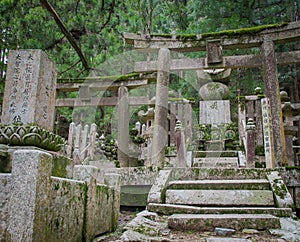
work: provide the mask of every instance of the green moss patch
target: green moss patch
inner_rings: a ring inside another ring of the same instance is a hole
[[[279,24],[273,24],[258,26],[253,27],[236,29],[230,30],[225,30],[218,32],[211,32],[200,34],[179,34],[175,35],[171,34],[152,34],[151,37],[156,37],[167,38],[185,41],[190,40],[196,40],[203,39],[211,37],[220,37],[224,36],[233,37],[246,34],[255,34],[260,32],[264,30],[276,28],[284,26],[285,26],[289,23],[281,23]]]

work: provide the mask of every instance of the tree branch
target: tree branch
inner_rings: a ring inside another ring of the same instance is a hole
[[[53,17],[56,22],[58,26],[66,37],[70,43],[77,53],[85,69],[89,70],[90,68],[81,50],[74,39],[72,35],[68,30],[62,21],[59,17],[54,9],[47,0],[40,0],[40,1],[42,4],[48,11]]]
[[[115,1],[113,0],[110,7],[109,14],[106,21],[100,28],[100,32],[103,30],[110,21],[112,15],[114,11]]]

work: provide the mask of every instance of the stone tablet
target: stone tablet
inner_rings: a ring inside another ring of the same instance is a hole
[[[230,101],[228,100],[214,100],[210,101],[200,101],[200,112],[199,123],[202,124],[218,124],[231,123],[230,110]]]
[[[53,132],[55,105],[56,82],[57,70],[55,65],[48,57],[45,53],[40,50],[17,50],[15,51],[10,51],[8,60],[7,75],[5,85],[3,104],[2,124],[6,124],[21,123],[25,124],[32,123]]]

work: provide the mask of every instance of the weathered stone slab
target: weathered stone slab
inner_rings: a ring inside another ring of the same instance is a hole
[[[207,157],[203,158],[195,158],[193,167],[216,167],[233,168],[237,168],[238,166],[238,158],[236,157],[224,157],[220,158],[216,157]]]
[[[197,205],[202,206],[274,206],[273,195],[272,191],[262,190],[166,190],[166,203],[175,204]]]
[[[161,170],[155,182],[151,188],[149,193],[148,196],[147,202],[150,203],[163,203],[163,197],[162,193],[164,192],[164,188],[165,188],[170,179],[171,174],[172,170]]]
[[[50,210],[49,215],[47,222],[47,230],[43,231],[45,233],[47,240],[45,241],[63,241],[68,242],[75,241],[79,241],[83,240],[84,232],[83,234],[84,216],[85,203],[87,195],[87,186],[86,182],[73,180],[62,178],[52,177],[51,182],[51,193],[49,197],[50,204],[49,209]]]
[[[121,185],[151,185],[155,183],[156,178],[158,175],[158,171],[152,167],[129,167],[125,168],[109,168],[104,171],[107,173],[112,173],[119,174],[121,177]]]
[[[267,177],[271,185],[271,188],[274,194],[274,199],[277,206],[278,207],[293,207],[294,203],[293,204],[293,199],[287,188],[279,173],[278,171],[274,171],[269,174],[268,175]]]
[[[180,189],[184,190],[189,189],[193,189],[198,190],[203,189],[211,190],[215,189],[220,190],[232,189],[249,190],[270,190],[270,184],[268,180],[264,179],[251,179],[253,180],[247,179],[249,180],[183,180],[171,181],[168,186],[168,189]]]
[[[88,187],[87,197],[86,214],[85,227],[86,231],[85,232],[85,241],[90,241],[95,237],[93,236],[113,231],[117,228],[118,222],[119,207],[115,206],[114,202],[118,202],[116,203],[120,206],[118,194],[115,194],[114,190],[106,185],[101,185],[97,184],[94,178],[90,183]]]
[[[214,124],[231,123],[230,110],[230,104],[229,100],[215,100],[211,101],[200,101],[200,112],[199,123],[202,124]]]
[[[121,195],[120,193],[121,199],[121,205],[124,206],[146,206],[147,204],[147,200],[148,194],[151,188],[151,185],[129,185],[125,186],[122,186],[121,189]]]
[[[271,215],[244,214],[228,214],[222,215],[208,214],[204,215],[194,214],[177,214],[169,217],[168,220],[168,224],[169,228],[177,230],[183,230],[206,231],[213,231],[217,227],[221,227],[225,225],[228,228],[234,229],[239,231],[247,228],[260,230],[264,230],[274,228],[280,228],[280,219]]]
[[[263,207],[203,207],[183,205],[167,204],[161,204],[149,203],[147,206],[147,210],[166,215],[179,214],[268,214],[273,215],[279,217],[290,217],[292,214],[292,208],[285,208]]]
[[[9,206],[10,192],[12,188],[11,185],[11,174],[0,174],[0,241],[5,241],[6,239],[5,237],[6,231],[8,224],[8,212]]]
[[[250,242],[253,240],[238,238],[220,238],[214,237],[210,237],[206,239],[206,242]]]
[[[151,236],[158,236],[160,235],[160,231],[167,228],[166,224],[164,223],[153,221],[144,217],[140,216],[137,216],[124,227],[124,230],[133,230],[137,232],[139,232],[143,231],[144,234]]]
[[[273,171],[269,169],[262,169],[234,168],[180,168],[173,168],[172,171],[172,180],[180,179],[189,180],[195,179],[198,180],[215,180],[238,179],[242,180],[243,179],[266,179],[266,175],[267,173]]]
[[[12,171],[11,176],[12,181],[10,194],[9,211],[8,241],[34,241],[47,240],[45,231],[48,231],[48,221],[51,209],[49,196],[50,190],[50,179],[52,168],[52,156],[48,153],[37,150],[18,150],[13,153]]]
[[[97,167],[90,165],[75,165],[73,171],[73,179],[79,180],[81,181],[85,181],[89,183],[92,177],[93,178],[97,180],[101,180],[100,179],[101,174],[100,169],[97,168]]]
[[[4,124],[10,124],[20,122],[24,124],[33,123],[46,129],[52,132],[54,123],[55,100],[56,84],[56,79],[57,71],[55,65],[50,60],[45,53],[40,50],[11,50],[9,55],[7,73],[4,92],[2,122]]]

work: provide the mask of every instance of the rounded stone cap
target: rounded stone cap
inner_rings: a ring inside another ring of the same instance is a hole
[[[285,91],[281,91],[280,93],[280,97],[282,102],[289,102],[290,101],[290,97],[289,97],[287,92]]]
[[[257,95],[262,94],[262,91],[261,87],[256,87],[255,90],[255,94]]]
[[[199,93],[200,97],[204,100],[223,100],[228,98],[229,96],[229,90],[227,86],[221,83],[217,82],[209,82],[201,87],[199,91]]]

